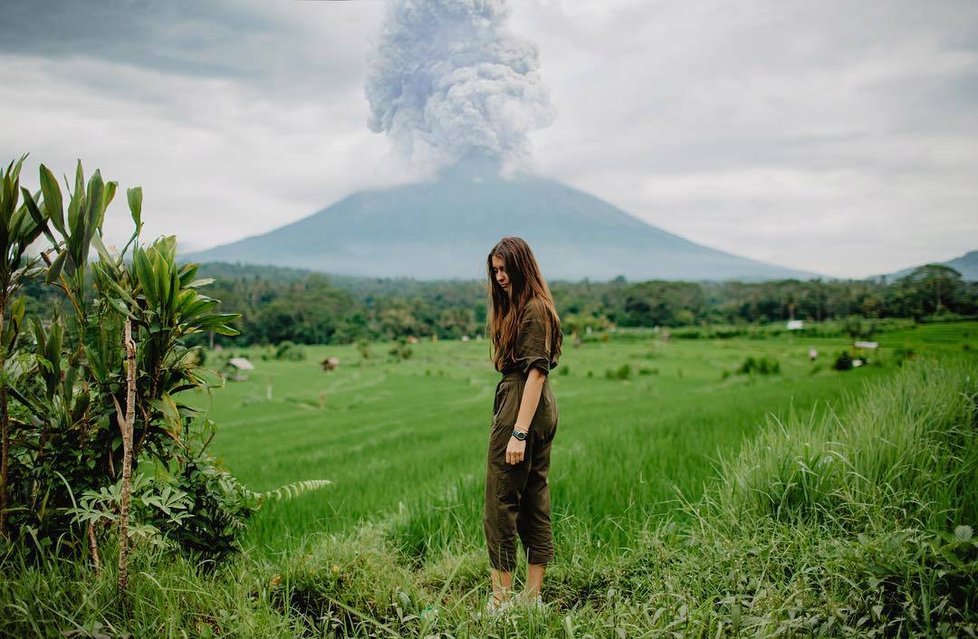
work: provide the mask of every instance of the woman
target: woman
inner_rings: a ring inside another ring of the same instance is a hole
[[[556,365],[561,352],[562,334],[551,294],[530,248],[523,239],[505,236],[491,251],[487,259],[489,300],[487,332],[490,337],[490,351],[496,369],[503,375],[496,388],[491,435],[488,446],[484,525],[491,568],[492,595],[487,604],[488,612],[496,612],[511,604],[512,573],[516,563],[516,536],[527,554],[528,568],[523,596],[531,605],[542,606],[540,594],[546,564],[553,558],[549,487],[547,481],[551,446],[557,427],[559,413],[547,376]]]

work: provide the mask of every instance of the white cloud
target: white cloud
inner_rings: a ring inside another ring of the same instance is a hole
[[[543,78],[550,84],[559,119],[552,128],[533,134],[538,169],[607,199],[655,225],[713,247],[775,263],[840,276],[863,276],[925,261],[945,259],[975,247],[978,225],[972,212],[978,193],[972,177],[978,170],[977,54],[971,34],[978,30],[978,15],[965,3],[921,6],[913,3],[622,3],[582,4],[541,0],[519,4],[513,19],[523,31],[537,33]]]
[[[11,156],[30,150],[32,162],[25,174],[36,183],[36,163],[42,161],[57,172],[73,174],[75,155],[80,156],[88,173],[100,168],[104,177],[118,181],[121,187],[144,186],[146,237],[176,233],[186,247],[202,247],[265,231],[300,218],[358,188],[392,182],[392,172],[374,171],[394,163],[383,140],[364,129],[365,111],[357,89],[350,89],[333,101],[292,103],[239,83],[204,77],[188,77],[82,58],[55,62],[34,58],[19,58],[9,69],[10,86],[18,87],[17,91],[0,90],[0,99],[17,117],[0,120],[0,138]],[[129,233],[129,221],[121,198],[107,219],[107,232],[117,241]],[[105,92],[73,77],[109,77],[119,86]],[[132,86],[132,92],[120,90],[120,86]]]

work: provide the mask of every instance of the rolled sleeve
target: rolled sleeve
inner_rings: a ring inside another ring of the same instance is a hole
[[[535,305],[531,305],[527,309],[521,325],[514,353],[516,365],[524,374],[528,374],[531,368],[538,368],[543,374],[548,374],[551,368],[551,359],[546,337],[546,319],[542,310]]]

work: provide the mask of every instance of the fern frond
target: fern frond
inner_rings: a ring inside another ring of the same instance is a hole
[[[280,501],[293,499],[298,497],[305,493],[321,489],[333,483],[331,480],[317,479],[319,480],[304,480],[285,485],[269,491],[263,492],[248,491],[248,496],[260,505],[268,501]]]

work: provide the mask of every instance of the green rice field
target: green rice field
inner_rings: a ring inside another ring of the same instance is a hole
[[[367,359],[353,346],[307,347],[305,361],[262,360],[262,350],[239,351],[256,365],[246,381],[233,382],[196,401],[220,427],[210,450],[251,489],[264,490],[300,480],[328,478],[334,485],[260,511],[246,539],[259,552],[287,550],[308,534],[347,531],[366,520],[391,524],[403,547],[419,555],[446,544],[477,545],[481,540],[481,511],[485,452],[496,374],[489,364],[487,342],[470,340],[414,343],[411,358],[399,361],[388,353],[392,344],[372,344]],[[765,339],[663,339],[653,331],[621,332],[573,346],[568,338],[559,367],[549,376],[562,415],[553,452],[551,482],[558,555],[568,524],[583,525],[595,545],[613,550],[630,544],[635,532],[658,518],[682,518],[677,498],[696,499],[716,472],[718,458],[735,453],[769,418],[837,409],[868,382],[894,374],[907,350],[920,354],[961,353],[970,344],[978,347],[978,323],[961,323],[904,328],[878,336],[881,347],[867,366],[845,372],[832,371],[833,359],[851,343],[847,337],[819,338],[782,335]],[[748,356],[778,363],[778,374],[736,374]],[[338,370],[323,373],[318,362],[329,355],[341,359]],[[230,353],[211,353],[207,365],[214,365]],[[807,355],[813,346],[820,355],[813,365]]]

